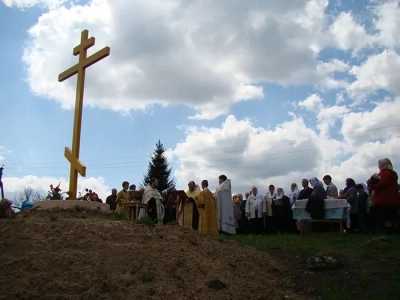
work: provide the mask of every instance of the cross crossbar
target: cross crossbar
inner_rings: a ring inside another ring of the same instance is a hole
[[[85,69],[106,57],[110,54],[110,47],[105,47],[87,58],[87,50],[95,44],[95,38],[93,37],[89,38],[89,33],[87,29],[81,32],[81,43],[73,49],[73,56],[79,56],[79,62],[63,72],[58,76],[58,81],[61,82],[77,74],[77,80],[76,97],[74,119],[72,145],[72,149],[65,147],[64,155],[70,163],[69,199],[76,199],[78,179],[78,173],[85,178],[86,174],[86,167],[79,158],[80,148],[81,127],[85,78]]]

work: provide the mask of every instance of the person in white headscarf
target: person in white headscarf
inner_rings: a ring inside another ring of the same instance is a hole
[[[299,191],[298,187],[296,183],[292,183],[291,185],[291,189],[289,193],[287,193],[288,198],[289,196],[290,201],[290,205],[291,207],[298,198],[300,192]]]
[[[398,175],[394,170],[392,162],[387,158],[382,158],[378,162],[379,173],[373,175],[368,181],[368,186],[373,192],[372,199],[377,219],[385,232],[390,234],[398,232],[399,224],[398,220],[399,216],[400,200],[400,195],[398,189]]]
[[[289,217],[290,201],[289,197],[285,195],[284,190],[281,188],[277,188],[277,196],[276,200],[272,202],[273,215],[275,216],[277,225],[277,231],[282,234],[288,231]]]
[[[253,186],[251,195],[248,198],[246,204],[245,211],[250,223],[251,228],[251,232],[255,234],[262,234],[264,231],[264,218],[267,211],[266,204],[264,200],[262,195],[258,193],[257,187]]]
[[[299,196],[300,192],[296,183],[292,183],[291,185],[291,189],[289,193],[286,195],[289,197],[290,201],[290,205],[287,230],[290,233],[298,233],[297,222],[294,218],[293,220],[293,212],[292,207],[294,203],[295,203]]]

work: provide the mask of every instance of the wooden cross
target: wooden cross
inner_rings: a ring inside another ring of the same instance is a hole
[[[106,57],[110,55],[110,48],[106,47],[87,58],[87,50],[95,44],[95,37],[88,38],[89,34],[88,29],[81,32],[81,43],[73,49],[73,55],[75,56],[79,55],[79,62],[75,65],[60,74],[57,81],[61,82],[78,73],[77,80],[76,97],[74,119],[72,145],[72,150],[65,146],[65,156],[71,164],[70,170],[69,193],[69,199],[76,199],[78,178],[78,173],[85,178],[86,174],[86,166],[79,160],[81,132],[82,114],[84,90],[85,78],[85,69]]]

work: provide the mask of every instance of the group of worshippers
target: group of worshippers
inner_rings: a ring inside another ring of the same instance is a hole
[[[321,181],[316,177],[302,180],[302,190],[298,188],[297,184],[293,183],[289,192],[285,193],[282,188],[270,185],[267,193],[263,196],[254,185],[244,198],[241,194],[232,197],[231,182],[224,174],[219,177],[219,184],[214,194],[208,189],[208,180],[203,180],[200,187],[193,182],[189,182],[185,200],[178,200],[177,191],[173,189],[159,193],[158,188],[158,179],[152,177],[146,188],[142,192],[141,201],[147,205],[147,211],[141,209],[139,217],[147,215],[158,224],[166,224],[172,222],[214,235],[220,232],[231,234],[240,233],[268,234],[285,233],[299,233],[300,225],[293,217],[293,206],[297,200],[307,200],[306,210],[314,220],[323,220],[325,216],[325,199],[346,199],[350,207],[350,214],[351,226],[347,228],[349,232],[357,232],[368,233],[372,231],[373,224],[388,233],[399,231],[399,217],[400,197],[397,173],[393,169],[393,165],[387,157],[378,161],[379,173],[374,173],[367,182],[358,184],[351,178],[346,178],[345,189],[339,190],[333,182],[331,175],[325,175]],[[129,201],[129,182],[123,182],[123,189],[117,194],[113,189],[113,195],[116,199],[116,212],[124,212],[123,201]],[[313,231],[335,231],[340,230],[338,224],[328,224],[319,223],[313,224]]]
[[[268,193],[264,196],[259,193],[257,187],[253,186],[250,192],[245,194],[245,198],[240,194],[233,196],[235,204],[234,215],[239,227],[237,232],[258,234],[265,233],[275,234],[280,233],[299,233],[300,223],[293,219],[293,212],[292,208],[296,200],[308,200],[305,210],[309,213],[311,218],[315,220],[323,220],[325,216],[325,199],[346,199],[350,207],[350,226],[347,228],[348,232],[359,232],[367,234],[377,228],[382,232],[391,233],[399,233],[399,220],[400,196],[397,173],[393,169],[393,165],[387,157],[378,161],[379,173],[375,173],[364,183],[357,184],[352,178],[347,178],[344,189],[340,190],[333,184],[331,175],[325,175],[322,181],[315,177],[309,180],[302,179],[302,190],[298,190],[297,183],[292,183],[290,193],[285,193],[282,188],[275,189],[275,185],[270,185]],[[322,223],[314,223],[312,231],[335,231],[339,230],[338,224]]]
[[[154,177],[150,179],[149,183],[144,190],[140,191],[142,203],[146,204],[146,208],[140,209],[139,218],[147,216],[151,218],[154,222],[160,225],[175,222],[180,225],[187,227],[212,235],[218,235],[219,233],[236,234],[236,228],[233,213],[233,208],[231,186],[231,181],[224,174],[219,177],[219,184],[214,194],[209,189],[207,180],[201,181],[201,188],[192,181],[188,183],[188,188],[183,199],[178,199],[179,192],[174,189],[167,191],[159,192],[158,187],[158,179]],[[107,198],[106,203],[110,205],[110,209],[114,208],[117,213],[125,213],[124,203],[131,200],[130,194],[135,191],[129,190],[129,183],[125,181],[123,184],[123,188],[118,194],[114,188],[112,194]]]

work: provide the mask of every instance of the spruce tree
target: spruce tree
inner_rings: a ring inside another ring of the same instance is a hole
[[[158,190],[160,191],[167,190],[171,188],[175,188],[175,178],[170,179],[172,168],[170,168],[165,153],[166,149],[162,146],[164,145],[159,140],[155,148],[148,166],[147,174],[145,174],[142,184],[145,188],[149,182],[151,177],[156,177],[158,180]]]

